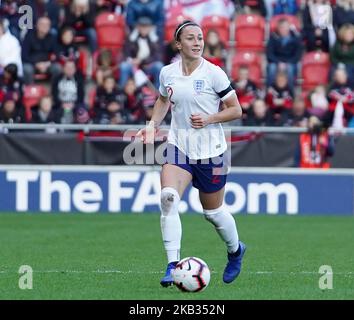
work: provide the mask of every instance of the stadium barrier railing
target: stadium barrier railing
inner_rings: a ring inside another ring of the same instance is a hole
[[[37,130],[50,131],[52,128],[60,131],[82,131],[86,133],[94,131],[115,131],[136,130],[144,127],[144,125],[129,124],[115,125],[87,124],[24,124],[18,123],[14,124],[0,123],[0,133],[5,133],[9,130],[29,130],[27,131]],[[232,126],[224,125],[223,128],[232,132],[246,132],[269,133],[300,133],[307,132],[308,128],[298,127],[276,127],[238,126]],[[348,134],[354,134],[354,128],[343,128],[341,129],[329,128],[329,133]],[[159,129],[168,129],[170,126],[162,125]]]

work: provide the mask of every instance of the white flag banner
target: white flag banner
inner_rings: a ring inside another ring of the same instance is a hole
[[[332,126],[333,129],[340,130],[344,128],[343,122],[344,110],[343,103],[340,101],[338,101],[336,105],[336,106],[333,119]]]
[[[139,87],[147,83],[149,80],[147,76],[141,69],[137,69],[134,73],[134,80],[136,84],[137,87]]]

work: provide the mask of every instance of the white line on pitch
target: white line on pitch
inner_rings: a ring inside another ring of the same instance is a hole
[[[166,272],[162,271],[144,271],[122,270],[33,270],[34,273],[64,273],[62,274],[69,273],[76,273],[80,274],[85,273],[108,274],[115,274],[113,273],[122,274],[162,274]],[[310,275],[319,274],[318,272],[312,271],[297,271],[299,272],[287,271],[244,271],[243,274],[262,275],[273,275],[282,274],[287,275],[285,274],[292,275]],[[336,275],[353,276],[354,272],[348,271],[350,272],[335,272],[332,274]],[[17,271],[5,270],[0,270],[0,274],[6,274],[17,273]],[[215,271],[211,271],[212,274],[217,274],[220,272]]]

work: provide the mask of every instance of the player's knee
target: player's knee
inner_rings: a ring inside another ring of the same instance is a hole
[[[162,215],[167,215],[171,214],[174,210],[172,210],[173,208],[174,207],[178,205],[179,200],[179,196],[178,192],[175,189],[168,187],[162,189],[161,194],[161,209]]]
[[[203,210],[204,218],[208,221],[214,224],[217,224],[219,221],[221,215],[223,215],[224,211],[223,206],[220,207],[215,209],[207,210]]]
[[[215,224],[216,216],[216,214],[205,214],[204,212],[204,218],[208,221],[214,224]]]

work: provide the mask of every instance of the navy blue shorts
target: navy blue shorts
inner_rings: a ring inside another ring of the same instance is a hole
[[[192,185],[199,190],[206,193],[212,193],[218,191],[224,187],[226,183],[227,175],[224,166],[223,154],[220,155],[213,158],[197,160],[190,159],[181,151],[174,145],[170,144],[167,144],[167,147],[164,152],[165,164],[172,164],[177,166],[191,173],[192,177]]]

